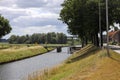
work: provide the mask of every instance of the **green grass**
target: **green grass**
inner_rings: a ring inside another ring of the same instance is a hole
[[[4,43],[0,43],[0,50],[3,49],[5,49],[13,47],[20,48],[25,46],[30,47],[31,46],[35,46],[37,44],[14,44]]]
[[[34,45],[28,47],[28,45],[11,45],[13,46],[6,49],[0,49],[0,63],[4,63],[18,60],[29,57],[34,56],[40,54],[42,54],[48,51],[43,47],[38,45],[34,46],[36,45],[32,46]],[[54,48],[49,48],[49,50],[52,50]]]
[[[44,70],[42,75],[37,74],[37,77],[36,75],[32,76],[29,76],[28,80],[119,80],[120,78],[120,61],[119,63],[120,58],[120,54],[113,52],[115,51],[110,50],[110,56],[109,58],[105,49],[103,50],[102,50],[98,48],[93,45],[88,45],[82,49],[74,54],[70,57],[62,64],[59,66],[58,64],[58,66],[51,69],[45,70]]]
[[[66,62],[68,62],[66,63],[77,61],[80,59],[81,59],[91,54],[88,53],[91,53],[92,51],[92,53],[96,51],[97,49],[98,51],[98,48],[91,44],[90,44],[86,46],[79,51],[78,51],[70,57],[69,56],[69,60],[68,58]]]
[[[110,50],[110,57],[115,60],[120,61],[120,54],[119,54],[112,50]]]

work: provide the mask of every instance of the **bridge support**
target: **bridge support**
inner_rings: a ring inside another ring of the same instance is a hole
[[[57,47],[57,51],[58,53],[62,51],[62,48],[61,50],[62,47]]]

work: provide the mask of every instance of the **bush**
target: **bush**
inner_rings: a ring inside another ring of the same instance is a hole
[[[118,43],[116,42],[110,42],[110,45],[116,45]]]

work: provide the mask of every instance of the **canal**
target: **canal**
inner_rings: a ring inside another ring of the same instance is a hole
[[[18,61],[5,64],[1,65],[0,66],[0,80],[21,80],[26,77],[30,74],[32,74],[34,72],[47,68],[49,68],[61,63],[71,55],[69,54],[68,53],[68,49],[69,48],[66,47],[62,48],[62,52],[58,53],[57,54],[56,50],[54,50],[45,54],[44,54],[30,58]]]

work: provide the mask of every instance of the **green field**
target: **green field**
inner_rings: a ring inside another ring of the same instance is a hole
[[[3,43],[5,44],[1,43],[0,44],[0,63],[4,63],[18,60],[33,56],[45,53],[47,52],[47,49],[46,49],[43,47],[39,45],[35,44],[13,44]],[[54,48],[48,48],[48,50],[51,50]]]
[[[83,48],[79,51],[74,54],[70,57],[62,64],[55,67],[51,69],[49,69],[43,70],[43,74],[42,75],[38,74],[36,75],[32,75],[28,77],[28,80],[119,80],[120,78],[120,54],[113,52],[115,51],[110,50],[110,56],[109,58],[105,49],[102,49],[102,50],[98,48],[93,45],[87,45],[87,46]]]

